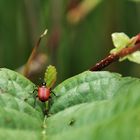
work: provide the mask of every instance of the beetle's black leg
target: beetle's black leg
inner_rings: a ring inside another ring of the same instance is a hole
[[[56,95],[52,90],[51,92],[51,94],[52,92],[55,97]]]
[[[34,94],[36,90],[37,92],[38,90],[38,89],[34,89],[33,92]]]
[[[50,89],[52,94],[56,97],[59,97],[54,93],[55,92]]]

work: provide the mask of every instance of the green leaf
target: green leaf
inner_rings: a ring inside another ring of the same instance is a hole
[[[93,114],[98,114],[99,109],[95,111],[92,111],[92,115],[93,116],[86,116],[82,114],[87,114],[87,110],[85,110],[90,108],[86,108],[81,115],[83,115],[84,116],[78,117],[77,112],[72,112],[70,113],[75,113],[76,118],[75,123],[71,126],[67,120],[66,122],[67,117],[66,119],[62,118],[66,121],[59,123],[59,127],[55,125],[52,125],[52,122],[48,123],[49,125],[47,130],[48,138],[50,140],[62,140],[60,139],[74,140],[78,139],[83,140],[87,139],[90,140],[96,139],[97,140],[102,140],[106,139],[111,140],[118,140],[118,133],[119,135],[119,139],[122,140],[126,140],[130,139],[137,140],[137,139],[139,136],[139,128],[140,130],[139,122],[139,118],[140,108],[134,108],[134,110],[130,110],[127,112],[122,113],[115,115],[115,113],[113,114],[114,113],[107,114],[110,117],[103,116],[100,120],[94,123],[94,118],[92,121],[91,119],[89,118],[94,116]],[[56,127],[54,128],[56,129],[50,133],[50,127],[50,126]],[[106,114],[105,111],[103,112],[105,113],[101,112],[99,116]],[[59,130],[60,129],[59,133],[54,131]],[[96,106],[99,107],[103,107],[104,105],[100,106]],[[91,120],[88,123],[88,118]],[[74,118],[72,118],[68,120],[70,121]],[[63,123],[63,128],[61,128],[61,126]],[[85,121],[84,118],[84,117],[86,117]],[[65,118],[66,116],[65,114],[65,116],[63,115]],[[91,111],[91,107],[90,110],[88,111]],[[86,122],[87,120],[87,124]],[[80,124],[81,122],[81,126]]]
[[[32,139],[41,139],[43,135],[42,134],[43,129],[42,128],[44,115],[43,114],[44,104],[41,102],[37,100],[36,105],[34,107],[34,103],[36,99],[34,98],[35,96],[33,93],[35,86],[33,83],[21,75],[11,70],[6,69],[1,67],[0,72],[0,122],[0,139],[7,139],[14,140],[18,138],[23,139],[29,140]]]
[[[124,48],[129,44],[130,40],[130,38],[124,33],[114,33],[110,36],[112,36],[112,40],[115,47],[116,48],[112,50],[109,52],[114,53],[118,52],[123,48]]]
[[[102,71],[103,72],[95,72],[87,71],[68,79],[59,85],[55,88],[55,92],[57,92],[58,97],[52,96],[52,105],[49,113],[55,113],[49,115],[51,116],[47,118],[42,115],[43,108],[38,100],[37,105],[39,107],[34,107],[32,103],[28,101],[28,96],[33,94],[29,92],[33,84],[29,80],[17,73],[13,71],[6,69],[0,69],[0,127],[0,139],[7,139],[14,140],[18,138],[28,140],[32,139],[39,140],[60,140],[64,139],[69,140],[78,140],[76,139],[85,140],[85,139],[92,140],[94,139],[99,140],[105,140],[103,139],[112,140],[117,140],[119,135],[119,140],[126,140],[130,139],[137,140],[140,136],[139,132],[140,128],[139,122],[140,106],[140,93],[139,95],[140,87],[140,80],[135,78],[127,77],[123,78],[119,74]],[[30,99],[34,101],[34,99],[31,95]]]
[[[123,80],[119,74],[107,72],[95,72],[87,71],[85,72],[84,72],[71,78],[70,78],[63,82],[54,89],[55,93],[57,93],[58,97],[53,97],[52,101],[52,105],[50,111],[50,113],[55,113],[60,111],[68,107],[78,104],[86,102],[98,101],[102,100],[111,99],[118,94],[115,93],[123,86],[129,82],[129,80],[133,80],[128,78],[128,80]]]
[[[9,108],[4,108],[0,107],[0,124],[1,128],[11,128],[18,129],[33,130],[40,129],[41,131],[41,118],[39,119],[29,115],[23,112],[20,112],[16,110]]]
[[[16,139],[25,140],[32,140],[30,139],[37,140],[41,140],[42,137],[40,131],[27,130],[11,129],[4,128],[0,128],[0,139],[3,140],[18,140]]]
[[[137,36],[134,37],[130,39],[126,34],[122,33],[113,33],[112,36],[113,43],[115,47],[115,49],[113,49],[109,52],[112,53],[116,53],[123,49],[124,48],[129,47],[133,47],[133,46],[137,40]],[[133,53],[124,57],[119,59],[119,61],[124,61],[122,60],[128,59],[130,61],[140,64],[140,51],[137,51]]]
[[[132,54],[127,56],[130,61],[140,64],[140,51],[137,51],[133,53]]]
[[[47,119],[46,123],[47,125],[46,132],[48,136],[48,139],[53,140],[67,139],[68,140],[74,140],[78,139],[83,140],[87,139],[90,140],[96,139],[97,140],[105,140],[103,139],[112,140],[117,140],[119,134],[119,139],[124,140],[132,139],[135,140],[140,136],[139,132],[140,128],[139,122],[140,104],[140,93],[139,95],[140,87],[140,81],[139,79],[127,77],[128,78],[122,78],[118,75],[110,73],[108,73],[108,76],[116,78],[116,80],[118,76],[119,81],[114,84],[114,89],[115,95],[107,99],[103,99],[99,101],[95,101],[84,103],[79,104],[65,109],[65,110],[59,112]],[[105,87],[104,86],[105,82],[102,83],[102,77],[98,75],[100,82],[96,81],[94,84],[98,90],[98,87],[104,87],[98,93],[99,95],[102,91],[105,91],[106,95],[110,95],[110,91],[109,88],[111,83],[108,83],[108,87]],[[105,72],[97,72],[101,74],[105,74]],[[93,91],[92,94],[96,94]],[[108,92],[105,90],[108,89]],[[74,96],[77,97],[77,95]]]
[[[57,74],[56,69],[54,66],[50,65],[49,65],[46,70],[44,78],[44,80],[46,83],[47,87],[50,87],[51,88],[54,84],[57,78]]]
[[[31,116],[35,117],[39,119],[44,116],[41,115],[43,114],[41,114],[31,106],[27,103],[15,97],[14,97],[11,95],[7,93],[2,93],[4,94],[0,94],[0,106],[4,108],[10,108],[14,109],[19,112],[23,112],[26,113]]]
[[[11,70],[9,70],[5,68],[1,68],[0,71],[0,93],[1,93],[5,94],[4,93],[8,94],[7,93],[23,101],[27,102],[30,106],[34,107],[34,105],[35,97],[34,99],[35,94],[33,94],[34,88],[35,90],[35,85],[30,81],[23,76]],[[37,100],[37,108],[39,111],[40,112],[42,111],[43,105],[40,101]]]

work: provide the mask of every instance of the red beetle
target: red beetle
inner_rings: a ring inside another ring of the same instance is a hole
[[[51,90],[52,89],[47,87],[45,82],[44,82],[40,85],[42,86],[38,86],[38,89],[34,89],[34,91],[32,92],[38,91],[38,95],[35,97],[38,97],[40,101],[45,102],[49,100],[49,98],[52,98],[50,96],[52,92],[56,97],[55,93]]]
[[[44,81],[41,86],[38,87],[38,97],[40,101],[44,102],[48,100],[50,96],[51,92],[51,88],[47,88],[46,85],[46,84]]]
[[[53,92],[54,96],[58,97],[55,95],[55,93],[51,90],[52,89],[47,87],[45,82],[43,82],[40,87],[39,85],[37,89],[34,89],[33,94],[36,90],[38,93],[35,97],[34,108],[36,105],[36,98],[38,97],[39,100],[43,102],[50,101],[51,97],[51,92],[52,94]],[[51,103],[50,105],[50,102],[48,102],[48,110],[45,109],[44,112],[45,115],[48,115],[48,111],[50,107]]]

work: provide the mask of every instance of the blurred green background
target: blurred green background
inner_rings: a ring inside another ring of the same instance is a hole
[[[43,52],[47,57],[43,63],[43,67],[45,67],[50,64],[55,65],[58,71],[58,82],[61,82],[63,80],[86,70],[105,57],[113,47],[111,37],[111,33],[116,32],[124,32],[131,37],[139,33],[140,25],[140,0],[20,0],[0,0],[0,67],[6,67],[14,70],[19,68],[25,64],[31,52],[33,47],[39,36],[47,27],[48,33],[41,43],[40,49],[38,53]],[[120,73],[124,76],[128,75],[133,76],[140,77],[140,65],[136,64],[127,61],[121,62],[122,63],[117,62],[109,66],[104,70],[112,71]],[[34,74],[33,77],[38,77],[39,75],[44,74],[44,68],[38,74]],[[35,79],[37,78],[30,78]]]

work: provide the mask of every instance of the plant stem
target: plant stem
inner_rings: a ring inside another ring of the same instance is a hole
[[[106,58],[95,64],[95,66],[94,66],[88,70],[92,71],[100,71],[101,70],[110,64],[118,60],[119,58],[120,57],[116,54],[111,54],[106,57]]]
[[[24,69],[23,74],[24,76],[28,77],[29,72],[30,68],[30,65],[37,54],[37,49],[38,51],[39,45],[40,43],[42,38],[47,34],[47,29],[46,29],[43,34],[41,34],[36,43],[36,44],[33,49],[30,56],[29,57]]]
[[[140,40],[138,40],[134,46],[130,47],[123,48],[120,52],[116,53],[113,53],[109,55],[104,59],[97,63],[97,64],[88,70],[92,71],[100,71],[101,70],[110,64],[119,60],[119,58],[121,58],[128,55],[133,53],[139,50],[140,50]]]

